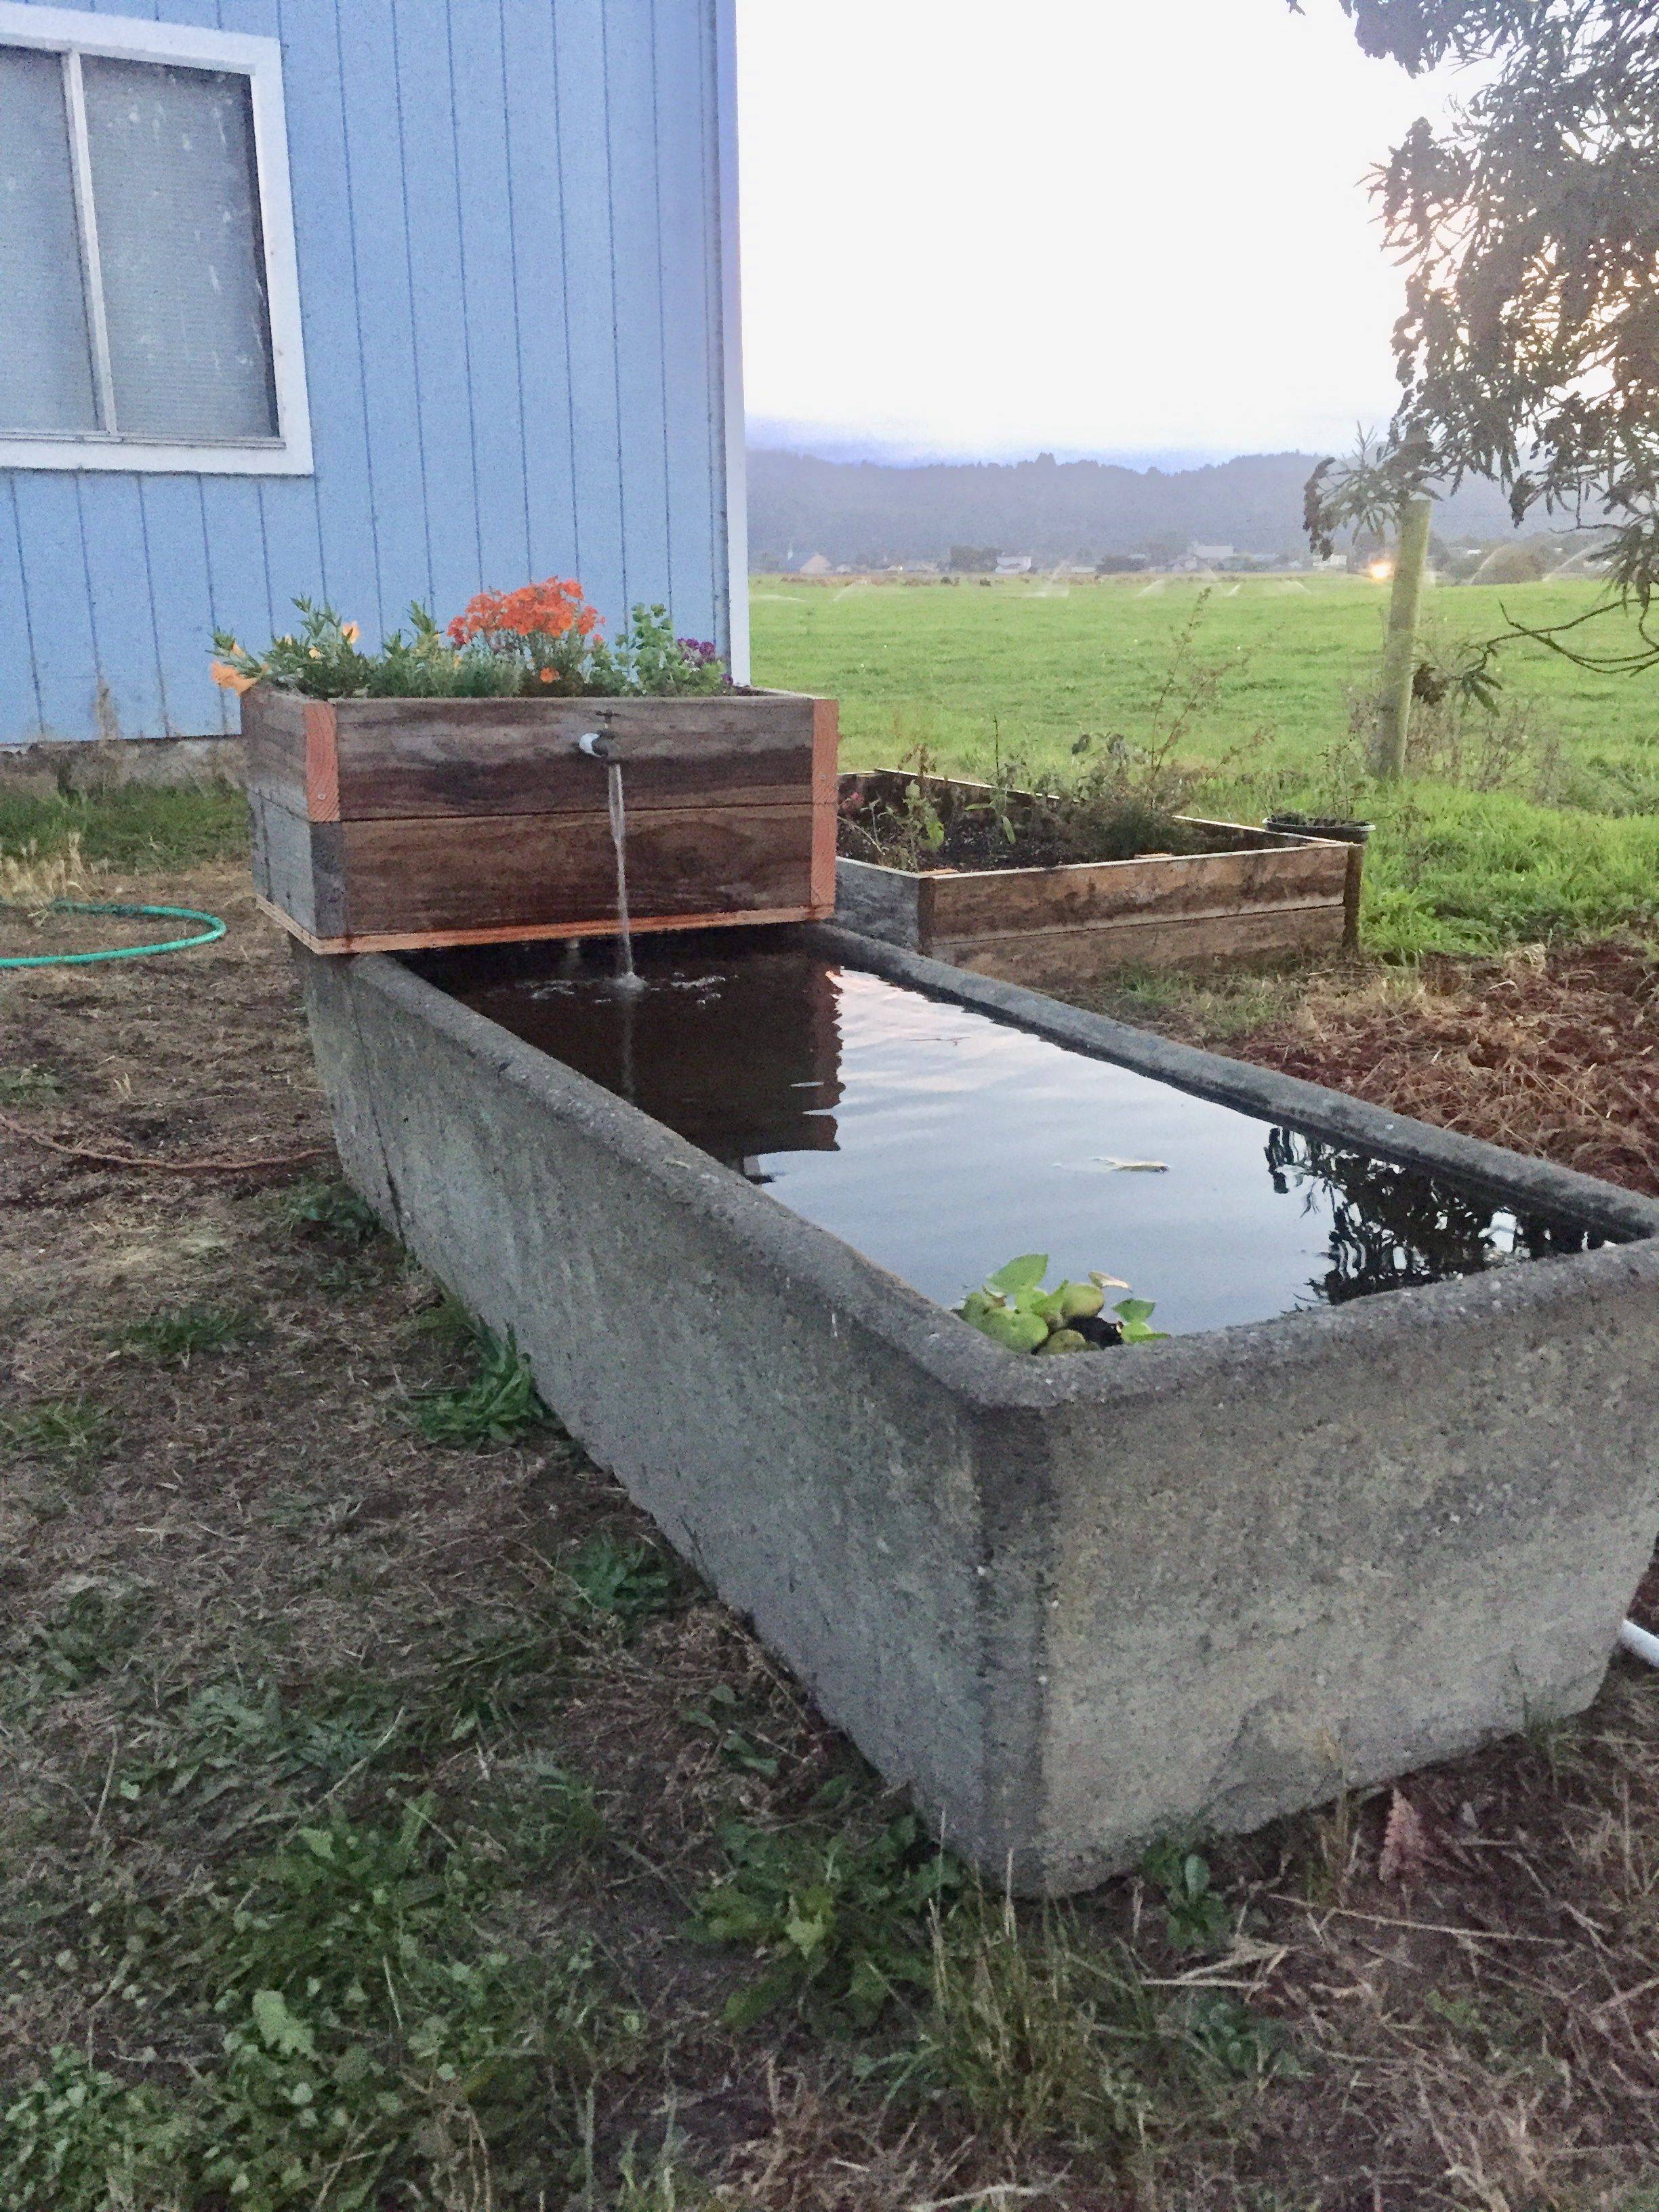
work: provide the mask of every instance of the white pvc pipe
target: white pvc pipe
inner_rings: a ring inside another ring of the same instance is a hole
[[[1626,1620],[1619,1632],[1618,1642],[1620,1646],[1651,1667],[1659,1668],[1659,1638],[1643,1629],[1632,1621]]]

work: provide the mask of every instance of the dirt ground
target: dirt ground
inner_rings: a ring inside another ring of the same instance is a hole
[[[609,1480],[502,1380],[495,1435],[479,1435],[475,1383],[489,1360],[434,1285],[356,1212],[319,1162],[238,1175],[165,1175],[75,1160],[0,1127],[0,2200],[9,2212],[173,2212],[173,2207],[722,2208],[727,2212],[1655,2212],[1659,2075],[1659,1680],[1620,1658],[1589,1715],[1231,1844],[1189,1840],[1073,1908],[1018,1916],[954,1876],[738,1622],[666,1558]],[[1647,962],[1620,950],[1430,971],[1408,984],[1338,971],[1291,985],[1141,998],[1132,1012],[1400,1107],[1659,1189],[1659,1011]],[[284,949],[228,863],[98,887],[210,908],[231,925],[222,943],[175,957],[0,977],[0,1113],[62,1143],[161,1159],[301,1154],[328,1141]],[[345,1863],[400,1869],[346,1885]]]

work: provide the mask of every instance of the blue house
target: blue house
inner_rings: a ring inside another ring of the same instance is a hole
[[[215,627],[256,647],[289,623],[295,594],[324,598],[378,636],[417,599],[447,618],[479,588],[574,575],[615,633],[634,602],[666,602],[680,633],[714,638],[747,676],[732,0],[148,0],[75,9],[0,0],[0,740],[214,734],[235,726],[235,706],[207,674]]]

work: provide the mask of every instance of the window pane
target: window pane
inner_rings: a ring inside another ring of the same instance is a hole
[[[0,432],[82,432],[98,428],[70,150],[61,58],[54,54],[0,46]]]
[[[227,441],[274,436],[276,430],[248,82],[243,76],[87,57],[83,63],[86,108],[118,434]]]

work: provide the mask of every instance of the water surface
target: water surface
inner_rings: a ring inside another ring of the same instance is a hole
[[[1157,1304],[1156,1325],[1177,1332],[1217,1328],[1592,1245],[1600,1239],[1570,1222],[1508,1211],[1461,1184],[1272,1123],[811,953],[711,933],[638,942],[642,991],[629,999],[611,987],[611,948],[447,957],[426,972],[503,1026],[630,1101],[931,1297],[949,1306],[1014,1255],[1048,1253],[1053,1279],[1106,1271]]]

